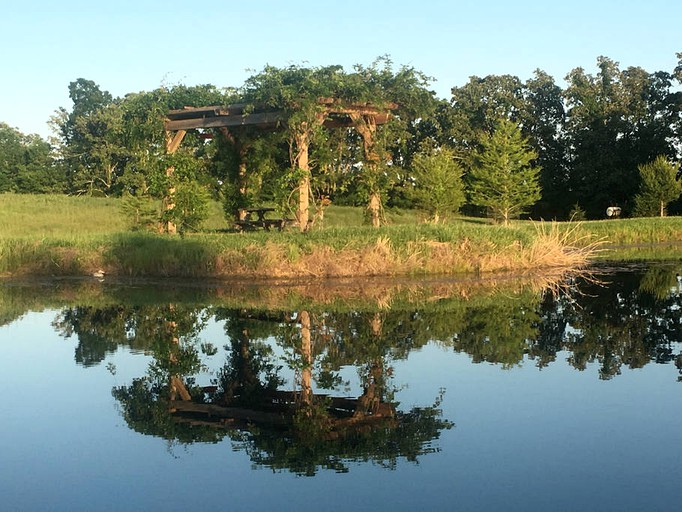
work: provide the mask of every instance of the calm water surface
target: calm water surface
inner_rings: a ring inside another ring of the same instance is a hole
[[[677,510],[682,462],[682,302],[675,264],[600,268],[594,279],[570,281],[570,295],[559,296],[514,283],[470,290],[461,286],[420,295],[413,287],[339,302],[327,296],[234,290],[116,286],[100,283],[0,287],[0,358],[4,411],[0,427],[0,510],[498,510]]]

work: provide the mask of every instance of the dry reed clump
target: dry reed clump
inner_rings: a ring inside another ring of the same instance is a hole
[[[552,223],[551,229],[547,230],[544,223],[536,224],[537,237],[529,249],[527,259],[528,268],[539,267],[567,267],[578,268],[586,266],[595,255],[603,250],[606,239],[592,240],[591,235],[581,235],[579,231],[579,224],[572,225],[566,230],[562,232],[556,223]]]
[[[317,277],[345,277],[360,276],[393,275],[402,271],[400,263],[396,257],[388,238],[380,237],[374,244],[358,249],[346,248],[336,251],[327,246],[320,247],[311,253],[303,256],[296,263],[290,263],[292,275],[307,275]]]
[[[217,257],[214,266],[221,276],[257,277],[283,279],[309,277],[355,277],[361,275],[393,275],[397,263],[388,239],[380,238],[375,244],[359,249],[346,249],[336,250],[328,246],[319,246],[309,253],[292,255],[288,247],[282,244],[268,243],[264,245],[251,245],[240,251],[225,251]]]
[[[475,272],[484,272],[504,269],[515,268],[519,253],[519,245],[513,244],[502,251],[497,250],[491,242],[483,241],[474,245],[467,237],[458,243],[430,241],[424,241],[417,244],[422,255],[420,269],[412,268],[412,270],[420,270],[426,273],[439,274]]]
[[[507,270],[532,271],[538,269],[547,269],[555,267],[579,269],[586,266],[595,255],[602,250],[603,239],[593,241],[589,235],[581,235],[577,225],[571,227],[567,230],[560,230],[558,225],[554,222],[548,231],[544,223],[536,224],[536,237],[528,246],[517,240],[505,247],[494,250],[483,251],[480,255],[479,264],[479,269],[484,272],[491,272]]]
[[[269,278],[288,277],[288,273],[282,270],[283,264],[287,259],[287,253],[284,246],[273,243],[268,243],[264,245],[252,244],[240,250],[232,249],[224,250],[215,256],[213,265],[215,277],[252,277]]]
[[[260,277],[285,279],[310,277],[324,278],[368,276],[391,276],[411,274],[448,274],[472,272],[526,271],[556,267],[569,268],[584,267],[599,249],[603,241],[591,242],[584,236],[579,235],[576,227],[560,231],[558,226],[554,224],[548,230],[544,224],[539,224],[535,239],[527,245],[518,240],[504,247],[496,246],[494,241],[482,241],[474,243],[465,238],[458,242],[441,242],[433,240],[422,240],[409,242],[400,250],[396,250],[388,237],[382,236],[369,245],[362,247],[346,247],[337,250],[327,245],[316,246],[311,250],[302,253],[298,248],[272,242],[261,245],[253,244],[239,251],[223,252],[217,259],[213,268],[222,276]]]

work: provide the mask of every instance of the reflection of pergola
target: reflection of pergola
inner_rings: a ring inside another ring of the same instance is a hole
[[[308,222],[310,171],[308,161],[311,128],[321,125],[328,128],[337,128],[352,127],[358,130],[363,139],[366,161],[371,162],[377,160],[373,151],[376,126],[388,122],[391,110],[397,107],[393,103],[381,108],[367,103],[350,103],[330,98],[320,98],[319,103],[319,113],[311,126],[299,126],[295,138],[297,153],[295,165],[306,175],[299,184],[299,206],[297,214],[297,220],[302,231],[307,230]],[[167,151],[170,155],[177,150],[188,130],[197,129],[220,129],[227,137],[231,132],[248,127],[259,129],[276,129],[287,121],[286,116],[282,111],[263,109],[248,109],[244,103],[225,106],[193,107],[170,111],[167,115],[164,127],[166,133]]]

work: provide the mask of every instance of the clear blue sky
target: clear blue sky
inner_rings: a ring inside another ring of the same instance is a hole
[[[565,3],[548,0],[422,0],[348,0],[332,2],[323,0],[161,1],[72,1],[23,0],[4,6],[0,24],[0,44],[3,68],[0,83],[0,120],[25,133],[51,134],[46,122],[58,107],[71,108],[67,85],[79,77],[90,79],[115,96],[180,83],[188,85],[210,83],[219,87],[240,86],[251,71],[261,70],[264,65],[304,64],[314,66],[339,64],[349,69],[355,63],[369,65],[377,56],[389,55],[396,65],[410,65],[435,79],[432,86],[440,98],[448,98],[451,87],[464,85],[471,75],[512,74],[526,81],[538,67],[561,83],[571,69],[581,67],[596,74],[596,58],[602,54],[620,63],[621,68],[638,65],[649,71],[672,71],[677,63],[676,52],[682,52],[682,3],[678,0],[573,0]]]

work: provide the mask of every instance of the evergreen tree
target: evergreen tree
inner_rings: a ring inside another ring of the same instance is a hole
[[[501,221],[506,225],[513,218],[517,218],[542,197],[539,182],[539,168],[531,164],[538,157],[536,152],[530,148],[517,125],[511,121],[504,119],[499,121],[496,128],[490,137],[482,142],[482,149],[478,153],[469,176],[469,197],[472,204],[487,208],[490,215],[496,220]]]
[[[429,213],[432,220],[437,223],[443,217],[457,212],[465,200],[462,179],[463,168],[454,160],[453,151],[442,148],[440,149],[417,153],[414,158],[412,165],[415,187],[411,195],[417,204]]]
[[[676,171],[675,166],[662,156],[658,156],[655,160],[638,166],[639,173],[641,178],[640,192],[635,197],[635,203],[634,216],[665,216],[667,205],[678,198],[682,192],[682,188],[675,178]]]

